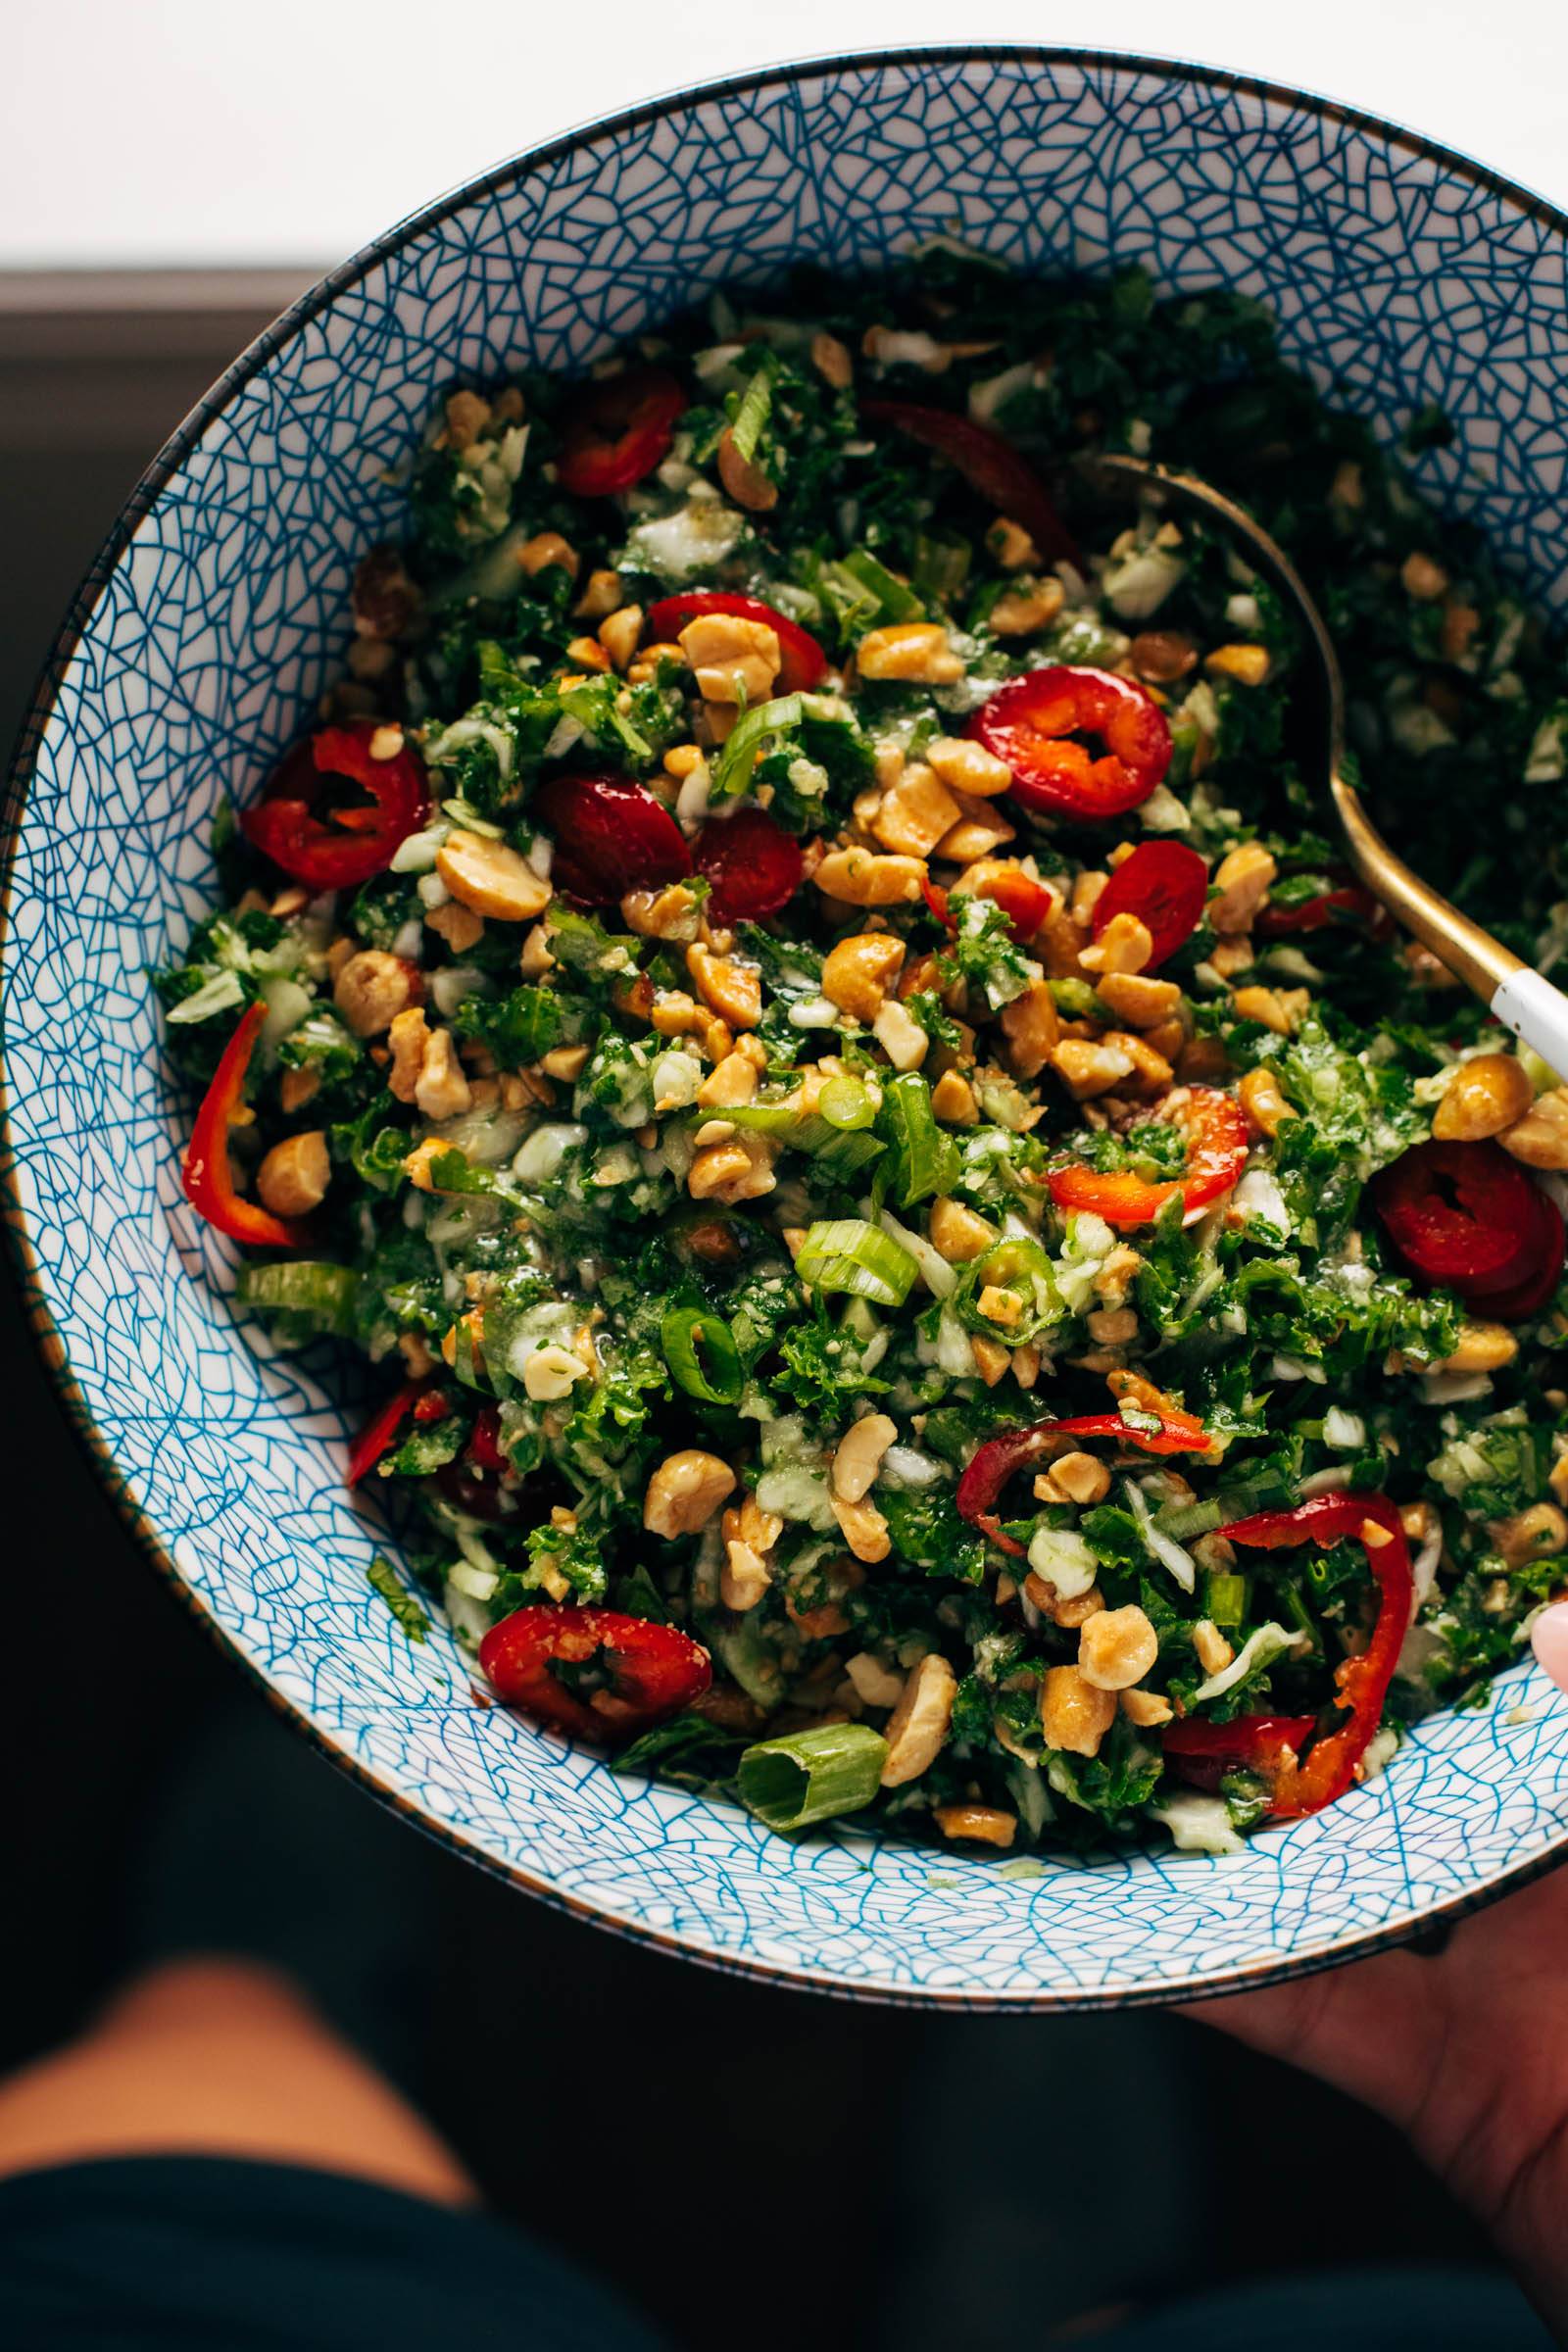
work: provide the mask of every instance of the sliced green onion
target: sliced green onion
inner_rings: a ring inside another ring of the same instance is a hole
[[[865,1808],[876,1796],[888,1751],[886,1740],[867,1726],[852,1722],[817,1727],[754,1744],[741,1755],[738,1768],[739,1794],[746,1806],[773,1832],[789,1832]]]
[[[969,573],[972,558],[969,543],[957,535],[919,535],[912,582],[918,593],[950,603],[960,592]]]
[[[1116,1018],[1089,982],[1077,977],[1052,978],[1049,983],[1056,1009],[1071,1019],[1091,1018],[1110,1026]]]
[[[731,446],[743,464],[750,465],[772,406],[774,365],[770,354],[764,356],[750,379],[729,431]]]
[[[799,726],[805,713],[803,697],[797,694],[773,699],[747,710],[728,737],[712,766],[710,805],[738,797],[749,781],[756,756],[767,737]]]
[[[361,1277],[351,1268],[325,1262],[304,1260],[242,1267],[234,1291],[238,1305],[252,1310],[288,1313],[306,1317],[321,1333],[343,1336],[351,1332]]]
[[[673,1379],[685,1392],[710,1404],[733,1404],[740,1397],[744,1385],[744,1371],[730,1327],[718,1313],[695,1307],[677,1307],[665,1312],[661,1325],[661,1347]]]
[[[866,547],[858,547],[840,559],[837,568],[876,598],[881,613],[892,622],[906,622],[923,617],[924,608],[919,598],[907,584],[893,573]]]
[[[881,1155],[884,1148],[881,1140],[857,1128],[832,1122],[819,1105],[815,1111],[804,1112],[786,1103],[755,1103],[727,1106],[722,1114],[729,1123],[780,1139],[790,1148],[816,1159],[834,1182],[844,1182]]]
[[[808,1231],[794,1265],[801,1280],[825,1293],[843,1293],[865,1298],[885,1307],[902,1306],[919,1271],[916,1259],[878,1227],[858,1218],[816,1221]]]
[[[855,1131],[871,1127],[877,1115],[877,1108],[868,1089],[857,1078],[846,1075],[830,1081],[818,1098],[816,1108],[822,1117],[834,1128],[843,1131]]]
[[[893,1170],[887,1189],[899,1205],[906,1208],[924,1199],[951,1192],[957,1181],[960,1163],[956,1143],[938,1126],[932,1110],[930,1086],[919,1074],[910,1072],[893,1079],[885,1088],[877,1126],[894,1153]]]
[[[1180,1543],[1189,1542],[1221,1526],[1227,1518],[1243,1515],[1233,1511],[1229,1512],[1217,1498],[1179,1505],[1168,1505],[1155,1514],[1155,1524],[1161,1533]]]
[[[1211,1572],[1205,1579],[1204,1593],[1205,1613],[1214,1625],[1223,1629],[1238,1628],[1245,1622],[1250,1604],[1250,1579],[1243,1574]]]

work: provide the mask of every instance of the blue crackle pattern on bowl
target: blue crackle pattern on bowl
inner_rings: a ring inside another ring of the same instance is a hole
[[[991,1864],[901,1843],[777,1840],[737,1810],[626,1779],[471,1697],[467,1664],[443,1633],[412,1649],[364,1576],[382,1530],[339,1481],[364,1384],[282,1355],[229,1317],[232,1257],[183,1203],[177,1164],[190,1108],[171,1083],[145,969],[182,945],[215,892],[208,831],[221,796],[247,797],[305,719],[342,646],[355,557],[399,521],[394,467],[443,389],[518,362],[566,368],[717,283],[809,256],[843,271],[874,269],[917,239],[952,232],[1037,271],[1146,262],[1166,288],[1231,283],[1276,309],[1290,352],[1373,416],[1441,402],[1458,430],[1422,475],[1482,519],[1542,595],[1568,597],[1568,512],[1562,501],[1568,361],[1564,223],[1468,166],[1307,100],[1136,62],[950,54],[804,68],[666,103],[558,144],[422,216],[328,282],[242,363],[165,457],[65,663],[14,838],[6,1025],[17,1212],[34,1302],[63,1343],[79,1413],[126,1508],[236,1649],[330,1749],[420,1821],[557,1900],[708,1958],[845,1990],[986,2005],[1147,1999],[1304,1964],[1394,1934],[1545,1859],[1568,1816],[1568,1708],[1528,1663],[1510,1673],[1489,1712],[1441,1715],[1343,1804],[1226,1860],[1140,1853],[1005,1882]]]

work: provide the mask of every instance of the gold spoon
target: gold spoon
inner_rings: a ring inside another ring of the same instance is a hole
[[[1326,707],[1328,786],[1355,873],[1395,916],[1555,1071],[1568,1073],[1568,997],[1419,877],[1387,844],[1366,813],[1359,792],[1345,774],[1345,693],[1339,661],[1321,614],[1288,556],[1243,507],[1199,477],[1131,457],[1109,455],[1079,460],[1078,469],[1091,483],[1122,497],[1132,496],[1200,516],[1241,546],[1251,564],[1293,607],[1319,665]]]

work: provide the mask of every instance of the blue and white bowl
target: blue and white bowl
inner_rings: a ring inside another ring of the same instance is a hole
[[[1441,1714],[1404,1744],[1385,1774],[1325,1814],[1254,1839],[1241,1859],[1124,1855],[1004,1879],[993,1863],[852,1836],[787,1843],[737,1810],[637,1781],[472,1698],[466,1663],[443,1632],[413,1649],[365,1579],[385,1529],[340,1483],[363,1392],[323,1362],[277,1355],[229,1314],[233,1257],[183,1202],[177,1167],[191,1108],[172,1082],[145,968],[178,951],[215,894],[210,822],[222,795],[248,797],[307,717],[342,645],[355,559],[400,518],[388,473],[453,377],[486,379],[514,362],[576,369],[613,341],[724,282],[809,258],[842,272],[874,270],[917,240],[949,232],[1037,271],[1146,263],[1166,290],[1230,283],[1275,309],[1289,354],[1378,420],[1438,401],[1457,427],[1452,445],[1420,461],[1426,486],[1481,520],[1538,595],[1567,604],[1568,219],[1466,160],[1317,99],[1175,65],[1071,54],[952,49],[788,67],[649,105],[529,154],[409,220],[322,283],[241,359],[150,468],[70,615],[16,774],[9,818],[8,1086],[14,1231],[36,1329],[86,1446],[150,1555],[318,1744],[419,1825],[556,1904],[704,1960],[836,1991],[973,2007],[1059,2007],[1168,1999],[1285,1975],[1376,1946],[1475,1903],[1545,1865],[1568,1837],[1568,1707],[1527,1660],[1503,1678],[1489,1711]]]

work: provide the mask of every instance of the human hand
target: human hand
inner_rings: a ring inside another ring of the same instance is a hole
[[[1186,2013],[1309,2071],[1369,2105],[1402,2131],[1423,2159],[1485,2225],[1560,2342],[1568,2338],[1568,1870],[1561,1869],[1457,1926],[1435,1956],[1396,1952],[1273,1988],[1194,2005]]]

